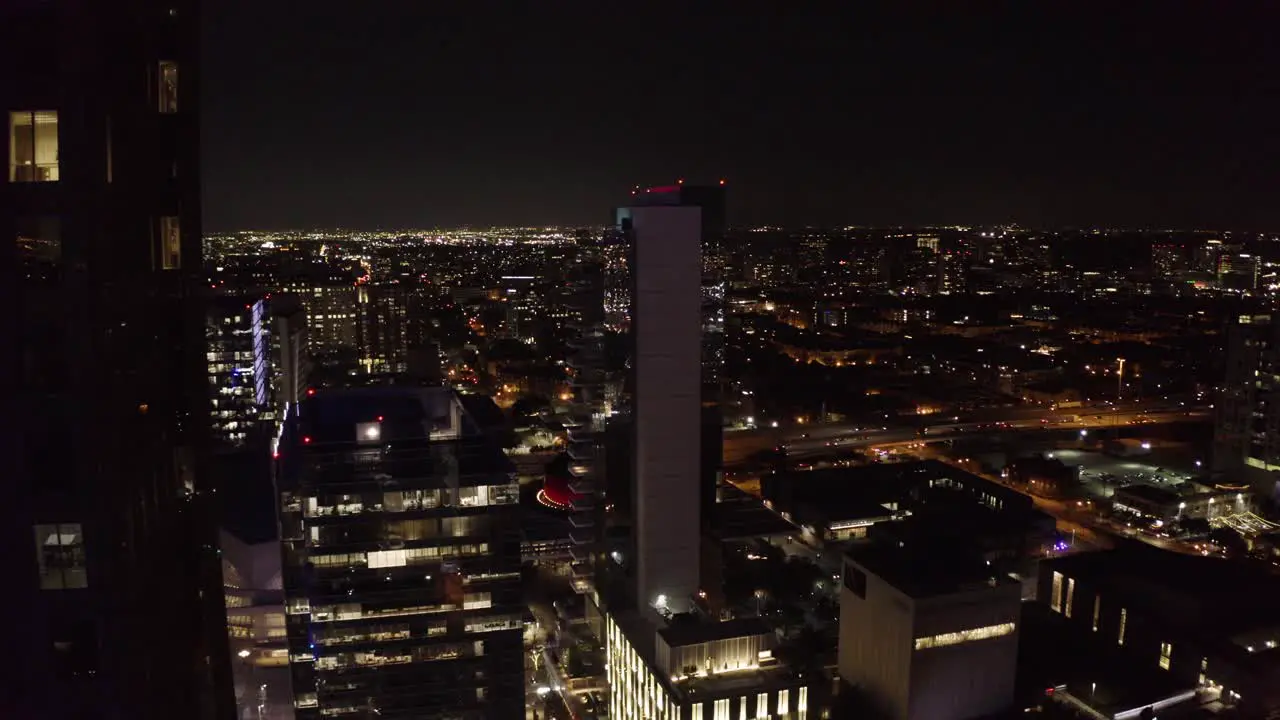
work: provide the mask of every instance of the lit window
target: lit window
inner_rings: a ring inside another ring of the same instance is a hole
[[[35,525],[34,531],[41,589],[75,589],[87,587],[87,577],[81,525],[77,523]]]
[[[1127,620],[1127,609],[1121,608],[1118,636],[1118,645],[1124,646]]]
[[[1052,578],[1050,605],[1051,610],[1055,612],[1061,612],[1062,607],[1063,576],[1060,572],[1054,571]]]
[[[1001,624],[918,638],[915,639],[915,649],[920,650],[966,643],[1004,636],[1013,633],[1016,627],[1014,623],[1003,623]]]
[[[764,719],[769,717],[768,706],[768,693],[760,693],[757,695],[756,708],[756,717],[759,719]],[[745,696],[743,705],[745,710]]]
[[[58,113],[54,111],[24,111],[9,113],[10,151],[9,182],[54,182],[59,180],[58,137]]]
[[[157,253],[159,261],[159,267],[164,270],[177,269],[181,268],[181,238],[179,218],[175,216],[163,216],[159,220],[157,243]]]
[[[1095,595],[1095,599],[1093,608],[1092,625],[1092,631],[1097,632],[1099,627],[1100,611],[1100,595]]]
[[[158,110],[162,113],[176,113],[178,109],[178,66],[176,62],[170,61],[160,61],[158,65]]]
[[[777,714],[780,716],[785,716],[789,711],[789,689],[782,689],[778,691],[777,710]]]
[[[1171,667],[1170,666],[1172,647],[1171,643],[1163,642],[1162,641],[1160,649],[1160,657],[1158,663],[1160,668],[1167,670]]]
[[[27,280],[53,280],[61,260],[60,219],[56,216],[17,217],[16,239],[17,253]]]
[[[1073,601],[1075,585],[1074,579],[1068,579],[1064,614],[1068,618],[1072,618]]]

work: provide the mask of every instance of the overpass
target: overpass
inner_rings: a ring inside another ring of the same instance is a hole
[[[913,419],[908,427],[900,419],[891,425],[870,426],[866,423],[831,423],[726,432],[724,436],[724,464],[730,467],[743,462],[757,452],[784,446],[791,457],[817,456],[842,450],[910,442],[934,442],[1033,429],[1080,430],[1111,428],[1131,425],[1162,424],[1200,420],[1210,417],[1209,406],[1170,407],[1166,401],[1120,405],[1094,405],[1057,411],[1041,408],[1011,408],[1001,412],[990,412],[981,420],[958,421],[953,417],[921,416]]]

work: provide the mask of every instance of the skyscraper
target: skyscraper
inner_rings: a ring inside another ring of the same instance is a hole
[[[703,336],[702,293],[702,209],[678,202],[679,188],[661,191],[673,204],[642,204],[618,209],[618,225],[631,241],[631,284],[633,291],[631,372],[634,376],[631,411],[633,454],[632,493],[636,605],[683,613],[699,588],[699,559],[702,451]]]
[[[4,394],[12,428],[3,438],[9,488],[0,515],[0,551],[15,563],[0,605],[11,622],[4,684],[0,684],[0,717],[223,718],[234,716],[216,531],[210,513],[215,491],[207,474],[208,412],[201,269],[198,113],[199,6],[192,0],[106,2],[16,0],[0,4],[0,43],[5,155],[0,196],[0,297],[4,302]]]
[[[725,297],[723,246],[725,231],[725,189],[723,184],[702,186],[681,184],[653,187],[633,193],[630,206],[618,209],[613,227],[606,234],[606,302],[610,297],[610,288],[623,287],[627,290],[614,296],[625,298],[630,308],[626,314],[629,331],[633,380],[640,376],[634,366],[641,338],[637,315],[645,301],[638,297],[641,283],[660,282],[662,263],[696,263],[698,296],[693,312],[682,306],[683,319],[697,320],[699,354],[698,359],[698,491],[702,509],[699,521],[704,528],[709,526],[722,466],[723,444],[723,412]],[[673,256],[664,260],[658,251],[648,257],[654,268],[644,280],[641,276],[641,242],[655,249],[670,243]],[[619,245],[626,248],[626,269],[622,274],[611,264]],[[637,230],[636,217],[643,216],[645,222],[662,224],[649,230]],[[684,287],[678,279],[673,278],[651,287],[656,288]],[[656,337],[663,334],[655,323],[653,343],[668,342]],[[650,317],[660,317],[662,310],[653,310]],[[680,272],[689,271],[682,264]],[[673,220],[683,214],[683,220]]]
[[[285,422],[276,458],[289,655],[298,718],[339,716],[398,718],[443,717],[492,720],[524,717],[522,621],[524,612],[520,586],[519,492],[512,467],[497,444],[468,413],[460,396],[448,388],[390,387],[319,391],[293,406]]]
[[[630,434],[629,443],[616,436],[606,439],[610,470],[618,466],[611,456],[619,449],[627,459],[631,499],[625,519],[606,515],[606,522],[630,527],[630,542],[625,553],[611,549],[591,614],[599,619],[607,656],[612,718],[808,717],[810,689],[817,677],[803,678],[772,658],[776,637],[766,623],[753,616],[722,622],[706,615],[702,554],[709,537],[720,460],[719,385],[722,354],[723,286],[709,287],[714,277],[706,258],[709,235],[718,238],[723,226],[723,193],[720,187],[695,188],[678,185],[635,194],[633,205],[617,209],[615,232],[627,242],[630,297],[629,399],[621,414]]]

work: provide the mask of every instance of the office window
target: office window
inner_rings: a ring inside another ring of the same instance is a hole
[[[17,252],[26,280],[53,280],[61,263],[62,250],[60,217],[55,216],[27,216],[17,218],[16,236]]]
[[[768,704],[768,693],[758,693],[756,703],[756,717],[762,720],[769,717]],[[744,708],[745,706],[745,697],[744,699]]]
[[[1071,618],[1072,616],[1074,591],[1075,587],[1075,583],[1074,579],[1068,579],[1067,585],[1065,605],[1064,613],[1067,618]]]
[[[41,524],[34,527],[37,557],[41,585],[41,589],[75,589],[87,587],[87,579],[81,525],[77,523],[64,523],[62,524]]]
[[[159,218],[157,233],[157,252],[159,268],[164,270],[177,269],[181,268],[181,239],[179,218],[175,216],[164,216]]]
[[[9,182],[54,182],[59,180],[58,139],[58,113],[54,111],[22,111],[9,113],[9,136],[10,153]]]
[[[1097,632],[1099,627],[1100,613],[1100,595],[1095,595],[1094,606],[1093,604],[1092,627],[1092,631]]]
[[[170,61],[159,61],[157,74],[158,84],[157,92],[158,96],[158,110],[162,113],[176,113],[178,109],[178,66],[176,62]]]
[[[1127,609],[1121,608],[1120,619],[1118,634],[1118,645],[1123,646],[1125,641],[1125,636],[1127,620]]]
[[[98,640],[95,625],[90,621],[78,621],[72,623],[57,625],[50,629],[53,648],[53,673],[60,679],[66,680],[91,677],[96,674],[98,667]]]
[[[1054,571],[1052,578],[1050,605],[1051,610],[1055,612],[1061,612],[1062,607],[1063,576],[1060,572]]]
[[[1161,642],[1160,655],[1158,663],[1159,667],[1166,670],[1170,669],[1172,647],[1171,643]]]

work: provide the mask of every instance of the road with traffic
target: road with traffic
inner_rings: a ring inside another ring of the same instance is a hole
[[[1140,424],[1157,424],[1182,422],[1209,418],[1209,406],[1171,406],[1166,402],[1094,405],[1060,410],[1042,408],[1012,408],[997,412],[987,412],[983,418],[956,420],[956,416],[918,416],[905,423],[901,420],[880,426],[850,423],[830,423],[726,432],[724,438],[724,462],[727,468],[747,462],[757,453],[782,446],[792,458],[818,456],[867,447],[885,447],[896,444],[918,442],[934,442],[985,434],[996,434],[1033,429],[1084,430]]]

